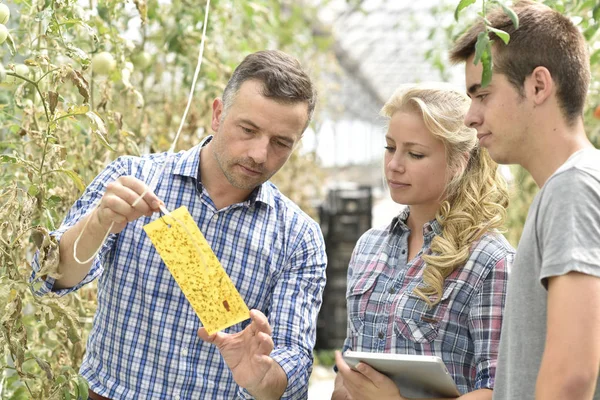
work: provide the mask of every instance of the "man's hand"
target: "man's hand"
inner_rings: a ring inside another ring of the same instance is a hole
[[[58,270],[62,277],[56,280],[54,285],[55,289],[70,288],[78,284],[88,274],[93,260],[83,263],[79,261],[89,259],[100,248],[109,229],[114,222],[110,233],[120,233],[125,227],[128,221],[132,221],[144,215],[149,216],[154,212],[159,211],[159,207],[162,203],[155,194],[149,191],[139,201],[137,200],[147,187],[143,182],[131,176],[124,176],[108,184],[99,205],[92,213],[81,219],[72,227],[65,232],[60,241],[60,261]]]
[[[340,352],[336,351],[335,359],[338,370],[338,375],[340,375],[348,398],[355,400],[381,399],[382,400],[406,400],[401,395],[396,385],[391,379],[372,368],[366,364],[361,362],[356,367],[358,371],[352,369],[344,360]]]
[[[99,206],[95,211],[96,222],[103,228],[105,233],[114,223],[110,233],[119,233],[124,229],[127,223],[135,220],[144,215],[149,217],[153,212],[158,212],[161,202],[153,192],[149,190],[140,200],[140,196],[147,188],[146,184],[134,177],[130,176],[124,176],[108,184]]]
[[[204,328],[198,329],[198,335],[202,340],[216,345],[226,363],[232,372],[235,382],[253,394],[258,393],[271,392],[269,386],[279,386],[274,392],[279,392],[279,398],[287,386],[287,378],[283,370],[276,361],[271,358],[270,354],[275,346],[271,337],[272,330],[265,315],[257,310],[251,310],[250,314],[252,321],[243,331],[233,334],[218,332],[209,336]],[[275,382],[273,378],[273,371],[275,371]]]

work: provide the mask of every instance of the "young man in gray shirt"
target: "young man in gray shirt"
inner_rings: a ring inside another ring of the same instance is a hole
[[[450,55],[453,62],[466,62],[466,85],[473,102],[464,122],[477,130],[480,143],[498,163],[519,164],[529,171],[541,189],[531,205],[509,281],[506,308],[502,331],[494,399],[539,399],[600,400],[600,150],[595,149],[586,136],[582,116],[590,78],[589,56],[584,38],[568,18],[539,3],[520,1],[513,8],[519,16],[520,28],[515,30],[509,17],[499,8],[486,16],[493,26],[510,33],[510,42],[506,46],[498,37],[494,37],[492,52],[494,67],[491,83],[485,87],[481,86],[482,65],[473,63],[477,35],[485,29],[482,24],[471,27],[457,42]]]

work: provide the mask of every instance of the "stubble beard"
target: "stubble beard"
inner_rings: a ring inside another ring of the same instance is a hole
[[[223,158],[219,152],[215,152],[214,156],[221,171],[231,185],[237,189],[246,190],[253,190],[259,186],[270,178],[263,175],[258,176],[254,178],[244,177],[237,174],[233,171],[236,165],[246,165],[251,164],[242,160],[227,160]]]

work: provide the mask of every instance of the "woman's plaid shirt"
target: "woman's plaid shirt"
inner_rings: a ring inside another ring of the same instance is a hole
[[[348,331],[344,350],[410,354],[435,355],[443,360],[461,392],[465,393],[482,388],[493,388],[507,284],[508,272],[514,256],[514,250],[502,235],[497,233],[487,233],[471,247],[471,255],[463,267],[457,269],[446,278],[441,301],[430,310],[425,301],[413,293],[414,288],[423,283],[422,276],[425,265],[422,255],[431,253],[429,248],[433,238],[441,233],[441,227],[435,220],[423,226],[424,246],[413,260],[407,260],[409,229],[405,223],[408,217],[408,207],[385,228],[370,230],[361,237],[355,248],[348,270],[347,304],[348,310]]]

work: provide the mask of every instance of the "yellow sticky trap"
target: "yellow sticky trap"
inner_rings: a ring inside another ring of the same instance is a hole
[[[167,215],[144,226],[145,231],[194,310],[208,333],[212,334],[250,318],[249,310],[236,288],[217,258],[184,205]],[[182,228],[181,223],[188,229]]]

